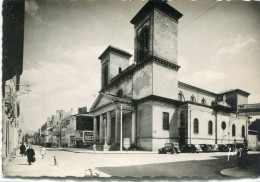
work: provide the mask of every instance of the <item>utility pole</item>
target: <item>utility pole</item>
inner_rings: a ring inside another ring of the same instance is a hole
[[[120,112],[121,110],[120,117],[120,152],[122,152],[122,103],[120,106]]]

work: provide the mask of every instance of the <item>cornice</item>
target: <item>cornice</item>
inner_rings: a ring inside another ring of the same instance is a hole
[[[102,88],[101,90],[102,92],[107,89],[112,87],[113,86],[118,84],[124,79],[128,76],[133,76],[133,74],[137,71],[141,69],[145,66],[149,64],[150,64],[154,63],[165,67],[172,70],[177,71],[179,70],[180,66],[174,63],[170,62],[170,61],[160,57],[159,56],[151,55],[143,61],[136,64],[134,64],[125,69],[125,70],[113,78],[112,78],[110,82],[107,86]]]
[[[218,94],[205,90],[191,85],[178,81],[178,87],[181,88],[188,89],[192,91],[200,92],[204,94],[206,94],[210,96],[217,97]]]

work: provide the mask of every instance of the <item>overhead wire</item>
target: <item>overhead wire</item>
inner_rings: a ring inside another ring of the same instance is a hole
[[[180,27],[178,31],[185,28],[189,25],[191,24],[200,18],[201,18],[209,13],[219,6],[225,2],[223,1],[221,1],[211,6],[201,13],[195,17],[193,18],[187,23]]]

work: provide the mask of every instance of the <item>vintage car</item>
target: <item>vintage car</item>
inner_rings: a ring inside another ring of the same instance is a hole
[[[212,149],[213,152],[218,152],[218,148],[217,144],[213,145],[210,145]]]
[[[212,149],[209,145],[205,144],[200,144],[200,146],[203,152],[212,152]]]
[[[228,149],[228,152],[230,150],[232,152],[236,151],[235,150],[235,145],[233,144],[226,144],[226,145]]]
[[[218,150],[220,152],[228,152],[228,146],[224,144],[217,144]]]
[[[181,152],[186,153],[198,153],[199,151],[195,146],[194,144],[185,144],[187,145],[183,145],[181,148]]]
[[[178,146],[178,143],[165,143],[165,146],[164,147],[159,149],[158,152],[160,154],[164,154],[169,153],[173,154],[175,153],[179,154],[180,150]]]
[[[195,146],[198,152],[202,152],[202,150],[199,144],[195,144]]]

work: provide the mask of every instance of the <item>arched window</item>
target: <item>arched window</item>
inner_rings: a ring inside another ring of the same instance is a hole
[[[206,102],[205,98],[204,97],[201,101],[201,104],[206,105],[207,105]]]
[[[197,118],[195,118],[194,121],[193,125],[194,123],[194,133],[199,133],[199,122]]]
[[[119,97],[123,97],[123,91],[120,89],[117,93],[118,98]]]
[[[147,26],[143,28],[140,33],[138,41],[139,42],[138,49],[138,55],[139,55],[138,57],[140,62],[142,61],[148,56],[149,52],[149,43],[150,31],[148,26]]]
[[[243,125],[241,129],[242,131],[241,130],[242,136],[243,137],[245,137],[245,126]]]
[[[226,124],[224,120],[221,124],[221,127],[224,131],[226,128]]]
[[[208,124],[208,134],[212,135],[213,133],[213,125],[212,121],[209,121]]]
[[[108,84],[108,67],[106,64],[103,68],[103,86],[107,86]]]
[[[232,136],[236,136],[236,131],[235,124],[233,124],[232,127]]]
[[[196,98],[192,95],[190,98],[191,103],[192,102],[196,102],[195,99]]]
[[[118,70],[119,70],[119,74],[120,73],[122,72],[122,68],[120,66]]]

